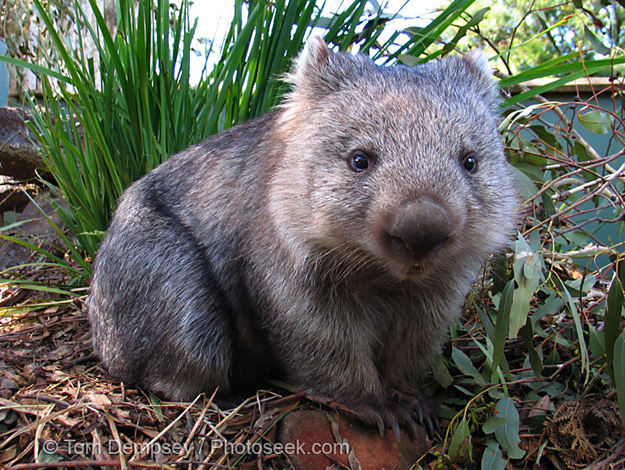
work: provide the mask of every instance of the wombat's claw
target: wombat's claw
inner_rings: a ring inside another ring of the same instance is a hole
[[[387,429],[391,429],[398,443],[401,439],[401,431],[400,427],[405,427],[413,439],[419,437],[418,426],[419,419],[415,410],[407,403],[402,403],[396,397],[392,396],[387,398],[378,398],[373,400],[369,400],[365,403],[353,403],[346,406],[355,413],[362,422],[376,426],[382,437]]]
[[[392,395],[397,402],[401,404],[406,405],[414,411],[419,422],[425,426],[429,436],[433,436],[440,431],[440,426],[438,418],[434,409],[427,398],[420,391],[416,390],[405,392],[395,389],[392,390]]]
[[[429,436],[433,436],[436,434],[440,434],[440,423],[438,419],[438,418],[427,415],[425,419],[425,423],[428,433]]]
[[[400,425],[399,424],[395,418],[392,423],[392,429],[396,440],[398,443],[401,439]]]
[[[390,421],[387,425],[393,432],[395,439],[399,442],[401,438],[401,433],[399,424],[396,418],[390,415]],[[381,438],[384,434],[386,429],[385,423],[379,415],[377,425]]]
[[[398,442],[400,438],[400,422],[395,414],[391,410],[387,403],[383,400],[376,399],[365,403],[352,403],[347,406],[358,418],[362,422],[376,427],[382,437],[387,429],[392,430]]]
[[[376,424],[381,437],[382,435],[383,437],[385,430],[385,425],[380,415],[376,415],[375,418]]]

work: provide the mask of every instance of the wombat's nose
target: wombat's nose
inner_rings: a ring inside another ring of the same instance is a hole
[[[392,218],[389,233],[391,237],[391,243],[395,245],[400,244],[418,259],[443,246],[446,241],[450,236],[452,231],[452,225],[449,214],[444,207],[430,199],[422,198],[404,205]]]

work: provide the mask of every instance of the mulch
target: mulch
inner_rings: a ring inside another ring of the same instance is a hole
[[[0,467],[16,469],[69,468],[291,468],[288,457],[268,452],[272,448],[261,444],[275,442],[276,424],[288,411],[306,406],[303,398],[293,394],[261,391],[233,410],[222,411],[208,396],[201,396],[192,403],[175,403],[163,401],[138,389],[125,388],[122,383],[110,380],[92,355],[88,322],[81,310],[81,299],[38,310],[27,310],[0,317]],[[18,289],[0,291],[2,306],[22,304],[29,295]]]
[[[88,321],[82,311],[82,297],[52,295],[42,305],[40,292],[17,288],[0,282],[0,467],[18,470],[52,468],[92,468],[285,469],[296,468],[292,456],[279,446],[281,425],[290,412],[312,410],[325,413],[328,408],[283,388],[260,391],[232,410],[220,409],[210,396],[201,395],[192,403],[168,402],[140,389],[128,388],[107,376],[92,353]],[[509,462],[507,468],[590,468],[594,470],[625,468],[625,436],[614,394],[610,396],[587,397],[574,401],[553,401],[556,410],[541,433],[523,432],[521,445],[527,451],[525,459]],[[430,449],[420,463],[425,468],[457,468],[442,458],[445,448],[441,439],[429,443]],[[334,468],[367,468],[347,459],[332,461]],[[473,443],[477,453],[473,468],[478,468],[484,444],[478,437]],[[526,419],[539,404],[528,404],[521,418]],[[366,448],[372,441],[387,447],[394,443],[384,440],[361,441]]]

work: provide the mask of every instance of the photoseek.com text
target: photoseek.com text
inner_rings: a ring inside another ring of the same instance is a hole
[[[251,442],[233,443],[217,439],[200,443],[193,443],[186,445],[182,443],[159,442],[147,443],[122,443],[113,440],[103,443],[97,443],[81,442],[70,438],[61,442],[51,440],[43,441],[42,450],[49,455],[60,453],[85,457],[99,456],[107,454],[113,456],[122,453],[126,456],[139,455],[147,455],[151,458],[163,457],[177,455],[182,456],[193,450],[214,451],[222,450],[226,455],[274,455],[278,454],[291,455],[347,455],[350,450],[348,442],[340,443],[322,442],[312,443],[297,441],[289,443]]]

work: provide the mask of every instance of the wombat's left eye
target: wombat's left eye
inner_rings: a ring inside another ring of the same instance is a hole
[[[366,152],[362,151],[353,151],[349,157],[348,162],[350,169],[356,172],[362,172],[366,171],[370,168],[371,164],[371,158]]]
[[[477,158],[471,153],[469,153],[463,157],[462,163],[463,167],[466,171],[470,173],[474,173],[477,170],[478,164]]]

